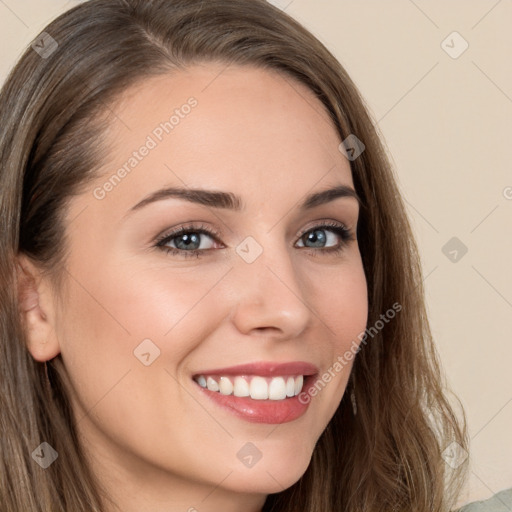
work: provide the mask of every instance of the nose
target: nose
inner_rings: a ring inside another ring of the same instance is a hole
[[[265,248],[260,256],[250,264],[242,258],[236,258],[235,267],[231,273],[231,278],[236,282],[231,289],[237,290],[232,298],[235,304],[232,320],[237,329],[244,334],[250,334],[254,332],[284,339],[290,339],[298,337],[309,325],[313,313],[308,301],[307,284],[296,267],[286,247],[276,248]]]

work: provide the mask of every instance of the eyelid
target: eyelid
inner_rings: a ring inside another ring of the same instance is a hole
[[[194,232],[201,233],[216,239],[216,242],[224,244],[220,241],[221,237],[221,233],[212,227],[207,226],[202,223],[197,224],[192,221],[180,226],[164,231],[163,234],[157,236],[155,240],[155,245],[162,246],[164,241],[171,237],[177,236],[181,233],[194,230]],[[322,227],[341,227],[346,229],[351,234],[353,234],[352,230],[345,224],[341,222],[328,219],[317,219],[297,232],[294,237],[298,240],[309,231],[315,228]]]
[[[317,219],[310,224],[303,228],[295,234],[296,239],[300,239],[303,235],[312,230],[316,228],[327,227],[338,228],[342,228],[346,230],[348,234],[353,235],[353,231],[344,223],[339,221],[335,221],[331,219]]]
[[[193,222],[189,222],[176,228],[171,229],[166,231],[155,239],[155,245],[159,247],[164,246],[164,242],[171,238],[178,236],[182,233],[191,231],[203,234],[209,236],[214,239],[218,243],[224,244],[220,241],[221,233],[212,227],[207,226],[202,223],[197,224]]]

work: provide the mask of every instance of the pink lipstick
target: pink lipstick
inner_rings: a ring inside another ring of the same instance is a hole
[[[205,370],[196,373],[193,378],[198,386],[198,390],[219,406],[243,419],[250,422],[276,424],[293,421],[301,416],[307,411],[310,401],[304,399],[302,389],[311,383],[318,371],[316,366],[306,362],[298,361],[285,363],[269,362],[259,362],[228,367]]]

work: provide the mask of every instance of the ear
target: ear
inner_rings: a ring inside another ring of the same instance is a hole
[[[25,328],[27,344],[27,348],[34,359],[40,362],[44,362],[51,359],[60,353],[60,345],[57,338],[54,321],[56,317],[54,300],[49,282],[41,273],[34,263],[23,253],[17,256],[17,273],[18,293],[22,322]]]

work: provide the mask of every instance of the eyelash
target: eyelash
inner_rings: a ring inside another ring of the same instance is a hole
[[[215,249],[204,249],[184,250],[166,246],[166,244],[182,235],[192,233],[206,235],[218,242],[221,235],[216,231],[203,225],[187,225],[179,228],[158,238],[154,246],[164,251],[168,254],[186,257],[200,257]],[[319,252],[325,254],[340,254],[344,249],[350,240],[354,240],[353,233],[341,223],[329,222],[325,222],[303,230],[298,236],[298,240],[308,233],[316,230],[320,230],[324,229],[335,233],[341,238],[341,242],[337,245],[332,247],[322,248],[300,247],[305,250],[316,256]]]

